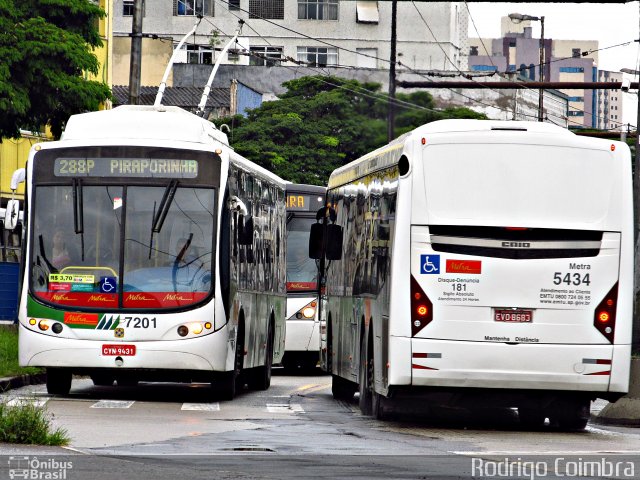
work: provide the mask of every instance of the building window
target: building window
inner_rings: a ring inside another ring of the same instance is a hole
[[[230,11],[237,10],[235,11],[240,10],[240,0],[228,0],[228,8]]]
[[[134,0],[124,0],[123,3],[123,11],[122,15],[125,16],[133,16],[135,7],[134,4]]]
[[[213,64],[213,52],[212,48],[208,46],[192,45],[186,45],[187,55],[187,63],[196,64]]]
[[[575,58],[580,57],[581,55],[581,49],[579,48],[573,48],[572,51],[572,57]]]
[[[584,68],[582,67],[560,67],[559,71],[563,73],[584,73]]]
[[[284,19],[284,0],[249,0],[249,19]]]
[[[251,56],[249,64],[259,66],[267,66],[269,67],[279,65],[283,55],[283,47],[263,46],[250,47]]]
[[[476,46],[471,46],[469,55],[472,56],[478,56],[478,47]]]
[[[214,16],[214,0],[178,0],[174,3],[175,15],[180,16],[194,16],[198,15],[207,16]]]
[[[313,66],[321,66],[338,65],[338,57],[337,48],[317,47],[298,47],[297,52],[297,61],[305,62]]]
[[[374,24],[378,24],[379,22],[378,1],[356,1],[356,23]]]
[[[338,20],[338,0],[298,0],[298,19],[323,20]]]
[[[472,71],[497,71],[497,67],[492,65],[472,65],[471,68]]]
[[[569,96],[568,99],[569,102],[584,102],[584,97],[580,96]]]
[[[584,115],[584,111],[569,111],[568,114],[568,116],[572,116],[576,117],[581,116],[583,117]]]

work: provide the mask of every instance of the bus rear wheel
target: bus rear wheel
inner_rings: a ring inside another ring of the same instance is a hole
[[[46,368],[47,377],[46,384],[48,394],[67,395],[70,391],[72,380],[72,373],[68,370],[60,368]]]
[[[352,400],[354,395],[358,389],[358,386],[354,383],[341,377],[338,375],[332,374],[332,394],[334,399],[348,401]]]
[[[550,416],[550,420],[553,425],[564,431],[577,431],[584,430],[590,417],[590,399],[572,399],[570,400],[559,401],[554,405]]]
[[[253,390],[267,390],[270,386],[272,369],[274,340],[273,335],[273,330],[270,326],[267,338],[267,342],[265,354],[265,365],[252,369],[247,380],[249,388]]]
[[[368,416],[372,414],[372,386],[371,382],[372,366],[369,358],[366,337],[363,336],[361,343],[360,354],[359,377],[359,407],[362,414]]]

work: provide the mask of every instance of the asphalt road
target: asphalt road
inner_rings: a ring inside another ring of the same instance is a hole
[[[161,384],[143,383],[135,387],[95,387],[89,379],[75,379],[70,395],[62,397],[48,395],[43,385],[30,386],[2,393],[3,400],[9,402],[34,402],[46,407],[55,425],[66,429],[72,439],[71,446],[63,448],[0,445],[0,479],[29,474],[32,463],[39,478],[90,479],[213,478],[472,478],[555,478],[577,476],[584,478],[634,478],[640,475],[640,429],[589,425],[585,432],[569,433],[546,429],[542,431],[522,431],[514,414],[505,411],[502,415],[461,415],[457,412],[432,416],[404,415],[384,422],[361,416],[355,400],[349,402],[335,401],[330,394],[330,377],[316,373],[303,376],[292,376],[276,369],[270,390],[263,392],[246,391],[230,402],[212,400],[208,385]],[[617,471],[602,470],[610,467]]]

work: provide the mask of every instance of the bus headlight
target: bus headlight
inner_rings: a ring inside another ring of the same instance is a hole
[[[313,318],[315,314],[315,308],[310,306],[306,306],[301,312],[303,317],[309,319]]]
[[[40,321],[38,324],[38,328],[43,331],[45,331],[49,330],[50,326],[48,321],[46,320],[40,320]]]

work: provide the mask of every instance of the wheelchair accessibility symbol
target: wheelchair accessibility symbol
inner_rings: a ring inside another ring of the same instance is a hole
[[[116,277],[101,277],[99,285],[101,293],[116,293],[117,289],[117,282]]]
[[[420,274],[440,274],[440,255],[420,255]]]

